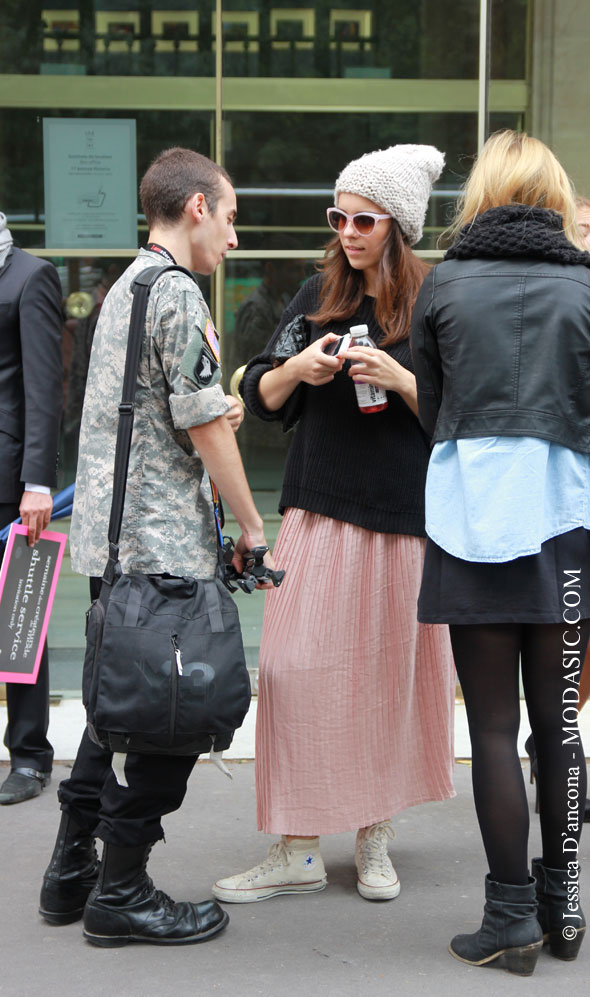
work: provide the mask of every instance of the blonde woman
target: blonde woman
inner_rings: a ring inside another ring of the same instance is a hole
[[[590,513],[588,485],[590,474],[590,395],[587,388],[590,359],[590,255],[582,251],[571,186],[561,166],[543,142],[506,130],[489,138],[468,179],[453,232],[456,240],[442,263],[431,271],[418,295],[411,331],[421,423],[434,439],[426,486],[427,549],[418,611],[422,623],[449,622],[455,661],[466,704],[472,745],[474,798],[489,866],[485,884],[486,902],[481,930],[453,938],[449,949],[456,959],[479,966],[504,955],[507,969],[526,976],[532,973],[544,939],[554,957],[576,959],[586,926],[580,903],[577,855],[586,789],[586,770],[574,703],[590,627]],[[538,755],[542,857],[533,860],[530,877],[527,856],[529,812],[517,746],[519,723],[519,658],[528,711]]]
[[[577,196],[575,201],[576,207],[576,222],[585,250],[590,252],[590,199],[582,196]],[[578,713],[582,710],[590,698],[590,650],[587,650],[579,682]],[[538,769],[534,739],[532,733],[524,744],[530,761],[530,782],[533,783],[538,777]],[[586,798],[583,821],[590,823],[590,799]],[[539,809],[538,796],[537,792],[536,807],[537,814]]]

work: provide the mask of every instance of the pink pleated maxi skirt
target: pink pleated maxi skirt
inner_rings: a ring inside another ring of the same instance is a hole
[[[410,806],[455,796],[452,777],[455,674],[447,626],[417,624],[416,613],[425,541],[413,536],[377,533],[299,509],[287,509],[274,550],[275,563],[287,572],[281,589],[267,592],[261,645],[256,740],[256,774],[258,827],[266,833],[301,835],[327,834],[355,830],[388,818]]]

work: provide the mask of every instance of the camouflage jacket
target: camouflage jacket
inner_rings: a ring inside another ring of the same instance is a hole
[[[137,386],[134,424],[120,543],[120,559],[124,571],[213,577],[216,561],[216,539],[209,478],[185,430],[212,421],[229,410],[220,382],[216,337],[207,306],[197,285],[184,274],[171,272],[158,279],[150,294]],[[97,326],[92,349],[81,426],[75,498],[70,535],[72,568],[85,575],[102,575],[108,556],[108,527],[112,494],[115,445],[132,301],[131,285],[136,273],[154,264],[165,265],[160,255],[140,249],[139,255],[106,295]]]

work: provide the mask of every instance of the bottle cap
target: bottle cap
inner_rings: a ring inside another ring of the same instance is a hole
[[[355,338],[365,335],[368,335],[368,327],[366,324],[362,324],[351,327],[349,331],[351,336]]]

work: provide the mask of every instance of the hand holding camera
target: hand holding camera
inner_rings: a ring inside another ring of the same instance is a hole
[[[266,588],[271,584],[275,587],[279,587],[285,575],[285,571],[275,569],[268,564],[266,556],[269,552],[269,548],[263,544],[241,553],[242,563],[241,571],[239,571],[233,562],[237,546],[231,537],[223,537],[223,558],[225,569],[224,583],[230,592],[235,592],[239,588],[249,594],[257,588]]]
[[[300,353],[286,361],[285,367],[289,366],[299,381],[315,386],[320,386],[333,380],[335,374],[342,369],[344,360],[337,356],[333,356],[328,353],[326,348],[333,342],[339,342],[341,338],[332,333],[327,333],[324,337],[314,342]]]

